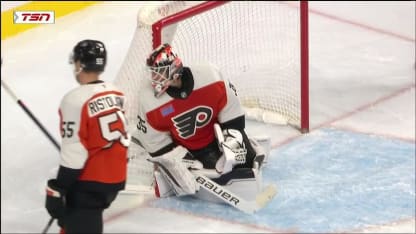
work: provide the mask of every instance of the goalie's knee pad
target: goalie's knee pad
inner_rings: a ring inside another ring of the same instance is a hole
[[[254,162],[258,161],[259,165],[257,166],[261,167],[263,164],[267,163],[267,160],[270,153],[271,148],[271,144],[270,137],[265,137],[257,137],[249,138],[251,144],[256,153],[256,155],[254,159]]]
[[[199,188],[192,173],[188,169],[188,165],[182,162],[182,159],[188,154],[188,150],[182,146],[177,146],[172,150],[162,155],[157,157],[149,158],[148,160],[158,165],[159,172],[164,176],[166,182],[168,182],[173,189],[177,196],[187,195],[195,193]]]
[[[155,188],[156,192],[156,196],[163,198],[175,195],[173,187],[170,184],[164,176],[163,174],[156,170],[155,172],[154,170],[154,175],[156,183]]]
[[[199,170],[203,168],[203,166],[202,162],[191,157],[190,154],[188,154],[180,161],[184,164],[185,164],[188,169]]]

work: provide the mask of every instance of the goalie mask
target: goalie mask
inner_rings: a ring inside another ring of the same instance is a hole
[[[183,67],[181,59],[174,52],[169,44],[163,44],[154,50],[147,59],[146,63],[151,73],[151,77],[152,85],[154,89],[155,95],[157,97],[161,96],[166,90],[174,79],[177,79],[181,76]]]
[[[70,64],[75,64],[78,60],[80,63],[81,70],[75,72],[78,73],[82,71],[91,72],[103,72],[106,64],[106,50],[104,45],[102,42],[94,40],[84,40],[79,42],[78,42],[76,46],[74,47],[72,52],[70,56]]]

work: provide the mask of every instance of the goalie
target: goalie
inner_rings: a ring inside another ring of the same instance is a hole
[[[251,186],[241,185],[247,189],[257,191],[261,185],[261,177],[258,173],[266,155],[260,145],[254,139],[249,139],[245,131],[245,115],[237,96],[235,87],[229,82],[223,79],[220,71],[210,64],[195,65],[191,68],[183,66],[181,59],[176,55],[169,44],[163,44],[151,53],[146,62],[150,72],[148,86],[144,85],[139,92],[138,139],[151,157],[150,161],[157,165],[154,173],[157,184],[155,188],[156,196],[161,197],[177,195],[203,194],[199,191],[200,185],[196,181],[192,170],[196,170],[224,187],[230,185],[232,180],[256,182]]]

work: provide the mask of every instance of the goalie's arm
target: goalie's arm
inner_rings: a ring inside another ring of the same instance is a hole
[[[139,145],[143,148],[148,152],[150,156],[154,157],[163,155],[173,150],[177,145],[172,139],[171,134],[167,131],[163,131],[159,130],[152,125],[149,120],[144,105],[147,103],[139,103],[139,108],[137,116],[138,117],[138,121],[136,125],[137,131],[134,131],[133,137],[133,142]]]

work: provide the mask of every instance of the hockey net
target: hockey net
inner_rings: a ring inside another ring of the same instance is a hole
[[[115,82],[125,93],[128,101],[126,105],[127,115],[133,137],[136,130],[138,94],[142,85],[147,85],[145,61],[152,49],[163,43],[170,43],[181,58],[185,66],[200,62],[210,62],[219,67],[224,77],[230,80],[236,86],[240,100],[246,110],[246,117],[266,122],[291,125],[304,132],[308,131],[308,79],[307,2],[232,1],[228,2],[211,1],[205,2],[183,1],[153,3],[140,9],[137,18],[137,27],[129,49]],[[148,191],[153,181],[152,171],[154,166],[145,160],[147,154],[136,144],[132,143],[129,149],[129,161],[127,190]]]

